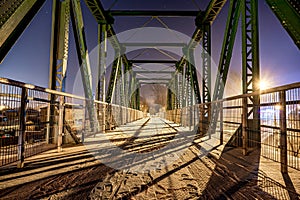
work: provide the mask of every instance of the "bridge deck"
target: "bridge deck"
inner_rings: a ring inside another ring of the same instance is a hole
[[[217,146],[217,140],[205,138],[194,140],[194,134],[187,128],[183,128],[159,118],[146,118],[120,127],[104,135],[99,133],[94,137],[86,138],[85,145],[65,147],[63,152],[57,153],[53,150],[44,153],[27,159],[27,163],[24,169],[20,170],[11,165],[4,167],[0,170],[0,199],[7,199],[54,199],[81,199],[88,196],[95,200],[101,196],[118,198],[147,199],[199,199],[213,199],[230,197],[234,199],[271,199],[275,197],[279,199],[288,199],[294,195],[293,191],[300,193],[300,174],[290,169],[289,177],[279,174],[279,165],[260,156],[259,150],[253,151],[247,157],[241,156],[241,150],[237,148],[231,148],[223,145]],[[122,170],[112,169],[121,166],[127,166]],[[191,144],[186,143],[191,140]],[[170,142],[171,138],[174,142]],[[95,155],[97,159],[91,155]]]

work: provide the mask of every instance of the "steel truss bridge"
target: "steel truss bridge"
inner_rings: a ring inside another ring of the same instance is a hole
[[[258,0],[211,0],[205,10],[195,11],[112,10],[105,10],[100,0],[53,0],[52,15],[52,26],[49,77],[49,88],[44,88],[4,78],[0,78],[1,130],[1,139],[0,166],[18,161],[18,167],[22,168],[27,157],[45,150],[48,145],[55,144],[60,151],[62,143],[70,141],[81,143],[98,134],[117,129],[132,123],[146,119],[151,120],[157,118],[163,119],[161,123],[171,124],[194,131],[196,138],[204,138],[215,141],[217,145],[227,144],[236,147],[241,147],[245,156],[254,149],[261,148],[262,155],[275,162],[281,163],[281,173],[287,173],[289,168],[300,170],[300,83],[292,84],[260,91],[258,4]],[[155,18],[168,28],[158,17],[195,17],[195,29],[190,40],[186,43],[178,43],[159,42],[155,43],[122,41],[114,30],[115,16],[147,16]],[[46,0],[14,0],[0,2],[0,60],[2,61],[28,25],[44,4]],[[265,0],[298,48],[300,48],[300,3],[296,0]],[[238,27],[242,30],[242,76],[242,95],[223,98],[225,89]],[[93,85],[84,21],[81,7],[83,3],[88,7],[98,25],[98,65],[97,84]],[[68,62],[70,30],[70,24],[72,24],[77,56],[79,62],[84,95],[80,96],[64,92]],[[211,27],[226,3],[229,5],[224,35],[215,83],[212,83],[211,39]],[[153,116],[147,115],[141,107],[141,88],[146,85],[162,85],[166,90],[166,109]],[[167,59],[163,59],[159,56],[148,59],[129,59],[127,48],[138,47],[145,49],[155,49],[166,55]],[[159,47],[178,48],[182,51],[180,59],[175,59],[166,51],[162,51]],[[197,66],[195,59],[195,49],[202,45],[201,66]],[[114,55],[111,70],[108,70],[108,45],[112,46]],[[159,64],[168,66],[168,70],[139,67],[145,64]],[[202,77],[198,77],[197,69],[201,69]]]

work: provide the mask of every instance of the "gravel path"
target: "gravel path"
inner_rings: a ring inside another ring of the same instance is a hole
[[[266,168],[270,163],[261,158],[259,150],[253,151],[247,156],[242,156],[240,149],[219,145],[217,140],[204,138],[193,140],[191,144],[185,144],[187,137],[194,137],[187,129],[181,129],[167,121],[159,119],[144,119],[134,123],[135,127],[130,124],[105,134],[111,144],[103,142],[103,138],[99,136],[87,139],[86,145],[64,147],[64,152],[58,153],[54,150],[49,151],[34,157],[28,158],[24,169],[18,169],[13,165],[5,166],[0,169],[0,199],[127,199],[244,199],[292,199],[300,197],[295,192],[299,191],[296,179],[299,173],[295,172],[295,177],[292,177],[292,182],[295,182],[296,188],[287,190],[285,184],[277,181],[276,177],[269,177]],[[117,158],[108,155],[114,155],[114,146],[122,149],[122,156],[118,155]],[[116,164],[127,166],[122,170],[116,170],[109,166]],[[109,150],[96,154],[91,149],[104,148]],[[182,137],[177,137],[178,132],[185,133]],[[106,165],[101,163],[112,161]],[[96,155],[97,159],[92,155]]]

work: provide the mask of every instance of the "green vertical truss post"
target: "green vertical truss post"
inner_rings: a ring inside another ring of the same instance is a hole
[[[138,86],[136,90],[136,105],[135,109],[140,110],[140,86],[142,85],[138,84]]]
[[[182,93],[182,108],[186,107],[186,98],[187,92],[186,94],[187,87],[186,89],[187,83],[187,70],[186,63],[183,67],[182,74],[182,89],[181,87]]]
[[[198,81],[197,72],[195,64],[194,50],[188,50],[187,52],[187,56],[188,60],[187,63],[188,67],[188,71],[189,79],[191,87],[191,91],[195,96],[195,102],[198,104],[202,103],[201,102],[201,97],[199,85]],[[192,98],[192,95],[191,96]]]
[[[75,41],[76,45],[77,55],[79,62],[84,91],[87,103],[86,105],[87,107],[88,115],[90,122],[90,127],[93,132],[97,132],[98,126],[94,104],[93,94],[92,87],[92,77],[91,73],[89,60],[88,51],[86,43],[84,26],[81,8],[80,4],[80,0],[71,0],[71,16]]]
[[[242,80],[243,94],[245,94],[259,91],[260,79],[259,54],[259,45],[258,22],[258,9],[257,0],[251,0],[247,1],[242,1]],[[248,97],[247,102],[247,113],[243,113],[248,119],[253,121],[253,123],[246,123],[249,125],[251,124],[252,127],[246,127],[252,131],[247,134],[252,134],[252,140],[256,141],[258,146],[260,142],[260,96],[258,95]]]
[[[99,22],[98,27],[98,73],[97,82],[98,80],[96,95],[96,100],[103,102],[105,102],[106,96],[106,71],[107,51],[107,24],[105,23],[100,24]],[[105,132],[106,126],[105,128],[106,122],[106,109],[107,109],[105,104],[98,104],[98,111],[97,115],[98,119],[101,123],[101,130]]]
[[[70,0],[60,1],[54,0],[52,7],[52,26],[50,56],[49,89],[60,91],[65,91],[64,83],[66,76],[68,56],[69,29],[70,23]],[[54,128],[56,121],[55,117],[57,113],[55,106],[55,102],[57,98],[54,94],[49,95],[50,101],[50,106],[48,110],[48,120],[50,123],[47,129],[47,142],[50,143],[56,142],[55,141],[56,134]]]
[[[202,78],[202,98],[204,105],[204,116],[208,116],[209,112],[209,108],[207,103],[211,102],[211,54],[211,27],[209,23],[206,23],[202,25],[203,34],[202,47],[203,47],[202,52]]]
[[[130,100],[130,96],[128,95],[130,90],[130,74],[132,70],[132,64],[123,60],[124,56],[123,56],[122,57],[122,61],[124,65],[124,74],[123,76],[124,80],[123,84],[124,82],[124,106],[127,108],[131,106],[129,104]],[[129,112],[127,111],[125,115],[125,123],[127,123],[129,118]],[[126,53],[126,49],[124,47],[121,52],[121,54],[124,55]]]
[[[106,69],[107,49],[107,24],[98,24],[98,69],[98,77],[97,81],[98,81],[97,87],[96,98],[99,102],[100,101],[104,102],[106,97],[105,91],[106,89],[106,81],[105,77],[106,73]]]
[[[212,101],[211,100],[211,26],[209,22],[205,22],[207,23],[200,24],[203,33],[202,46],[202,96],[203,104],[201,108],[200,119],[199,129],[200,133],[205,133],[207,132],[211,114],[211,104],[207,104]]]
[[[175,77],[176,79],[176,75],[174,72],[172,75],[172,81],[171,90],[172,94],[171,99],[171,104],[172,110],[176,109],[177,106],[176,103],[177,105],[176,100],[176,81]]]
[[[179,101],[178,101],[180,96],[179,91],[179,85],[178,76],[179,78],[178,72],[175,72],[174,77],[174,102],[175,100],[174,105],[174,109],[177,109],[179,106]]]
[[[136,90],[136,81],[135,77],[133,73],[131,73],[130,89],[130,99],[131,103],[130,104],[132,109],[133,107],[133,110],[136,106],[136,99],[135,97],[136,93],[135,88]]]
[[[121,61],[120,52],[116,52],[115,58],[112,66],[112,70],[110,75],[110,79],[109,83],[108,88],[106,99],[106,102],[111,104],[113,101],[113,97],[115,93],[115,87],[116,87],[119,74],[119,71],[121,67]]]
[[[167,110],[172,110],[172,91],[169,87],[167,90]]]

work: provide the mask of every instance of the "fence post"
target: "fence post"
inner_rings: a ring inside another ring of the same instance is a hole
[[[220,104],[220,145],[224,144],[223,143],[223,101],[221,101]]]
[[[247,129],[248,125],[248,117],[247,115],[248,111],[248,107],[247,103],[248,105],[247,97],[243,97],[242,102],[242,141],[243,155],[245,155],[247,154],[248,140],[248,133]]]
[[[280,107],[280,149],[281,167],[281,171],[282,173],[286,173],[288,172],[287,165],[287,133],[286,114],[286,98],[285,91],[280,91],[279,95]]]
[[[103,103],[102,106],[103,104],[102,109],[102,131],[105,132],[106,128],[106,118],[107,104]]]
[[[46,123],[47,121],[46,128],[46,143],[49,144],[50,144],[50,130],[51,132],[50,127],[50,116],[51,108],[51,104],[50,102],[47,108],[47,118]]]
[[[190,131],[192,129],[192,125],[193,121],[192,123],[193,119],[193,115],[192,108],[192,104],[189,108],[189,129]]]
[[[20,117],[20,128],[18,140],[18,159],[17,168],[22,168],[24,167],[25,155],[25,143],[26,119],[26,115],[27,99],[27,95],[28,89],[23,87],[22,89],[21,100]]]
[[[87,102],[83,101],[83,114],[82,118],[83,116],[82,123],[82,139],[81,137],[82,144],[84,142],[86,133],[86,103]]]
[[[211,127],[212,126],[216,126],[213,124],[217,124],[218,119],[217,117],[216,121],[212,121],[212,120],[210,121],[211,125],[210,127],[210,125],[208,121],[204,115],[203,118],[204,122],[203,120],[205,132],[208,132],[209,139],[211,139],[212,131],[213,129]],[[205,110],[205,105],[203,104],[202,112],[206,111]],[[216,104],[218,103],[214,103],[214,106],[218,106]],[[217,109],[216,107],[215,109]]]
[[[62,151],[62,144],[63,128],[63,123],[64,125],[63,118],[63,113],[64,107],[63,109],[64,105],[63,106],[64,102],[64,98],[65,97],[61,96],[59,98],[59,112],[58,129],[57,146],[57,151],[60,152]]]

